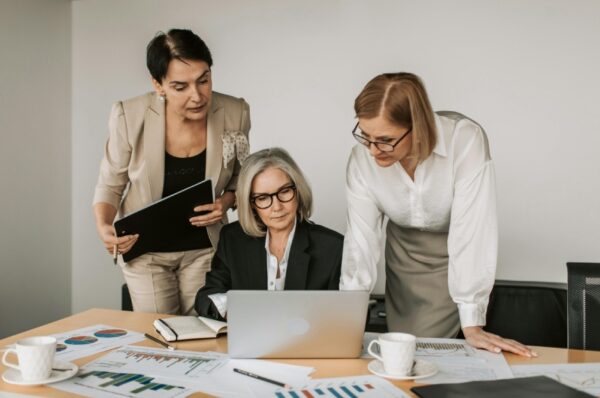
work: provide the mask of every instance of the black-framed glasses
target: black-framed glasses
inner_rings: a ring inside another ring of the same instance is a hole
[[[357,129],[359,132],[359,123],[357,122],[353,130],[352,129],[352,134],[357,141],[368,148],[370,148],[371,143],[379,150],[383,152],[392,152],[397,145],[412,131],[412,127],[392,144],[392,143],[379,142],[375,141],[371,141],[366,138],[361,134],[357,133]]]
[[[257,208],[262,209],[267,209],[272,205],[273,201],[273,197],[276,196],[279,202],[285,203],[289,202],[295,198],[296,194],[296,188],[294,184],[290,184],[282,187],[277,192],[270,194],[260,194],[252,197],[251,201]]]

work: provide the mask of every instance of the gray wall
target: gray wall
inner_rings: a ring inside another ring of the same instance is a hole
[[[0,130],[2,141],[0,148],[0,184],[2,192],[0,198],[0,338],[69,315],[71,308],[71,152],[70,33],[71,4],[66,0],[1,0],[0,5],[0,74],[2,81],[0,92]]]
[[[566,281],[565,262],[571,260],[600,261],[597,231],[600,224],[600,161],[600,120],[597,116],[600,61],[599,2],[594,0],[402,1],[281,1],[207,0],[99,0],[63,1],[1,0],[0,9],[1,76],[2,186],[0,305],[0,335],[61,317],[69,308],[77,312],[92,307],[119,307],[121,276],[97,238],[90,204],[103,146],[110,103],[151,89],[144,63],[145,45],[157,30],[189,26],[205,39],[214,53],[214,87],[219,91],[246,97],[252,108],[251,146],[254,150],[277,144],[288,148],[310,178],[316,198],[315,221],[345,232],[344,169],[352,145],[353,99],[369,78],[383,71],[413,70],[425,79],[434,108],[458,110],[479,121],[487,129],[497,170],[500,226],[499,278],[550,281]]]
[[[105,137],[108,112],[113,101],[134,96],[151,89],[144,63],[144,47],[157,30],[189,26],[206,40],[214,55],[214,89],[247,98],[252,114],[251,146],[254,150],[277,144],[288,148],[311,180],[316,199],[314,220],[345,232],[344,174],[346,161],[352,144],[353,100],[368,79],[384,71],[412,70],[424,78],[435,109],[458,110],[479,121],[488,132],[497,172],[500,228],[499,278],[551,281],[566,281],[566,260],[600,260],[597,232],[600,225],[600,161],[600,119],[597,111],[600,88],[600,24],[600,2],[592,0],[410,1],[332,1],[310,0],[291,2],[230,0],[226,1],[88,0],[73,3],[73,94],[74,194],[73,309],[80,310],[93,306],[117,306],[120,277],[96,236],[89,206]]]

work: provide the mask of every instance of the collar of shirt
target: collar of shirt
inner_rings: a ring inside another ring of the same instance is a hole
[[[269,244],[270,240],[269,235],[269,231],[266,232],[265,246],[267,261],[267,290],[284,290],[286,272],[289,258],[290,251],[296,228],[296,219],[290,232],[284,253],[281,262],[278,264],[276,256],[271,254],[269,248]],[[276,278],[278,266],[280,271],[280,278]]]

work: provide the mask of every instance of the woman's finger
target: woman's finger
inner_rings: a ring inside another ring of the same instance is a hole
[[[500,339],[502,340],[496,344],[501,347],[505,351],[506,351],[525,356],[530,357],[534,355],[533,351],[527,347],[515,341],[511,341],[506,339]]]
[[[206,204],[198,206],[193,209],[196,212],[209,211],[213,211],[215,207],[215,204],[213,203],[209,204]]]

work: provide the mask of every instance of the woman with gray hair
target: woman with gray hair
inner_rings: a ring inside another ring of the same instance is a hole
[[[216,253],[212,261],[212,270],[206,275],[206,284],[197,292],[195,308],[198,314],[218,319],[226,318],[226,292],[231,289],[260,290],[337,290],[339,285],[343,244],[343,235],[309,221],[312,209],[312,193],[309,185],[296,163],[286,151],[280,148],[271,148],[259,151],[251,155],[245,160],[240,172],[236,193],[239,220],[222,228]]]

